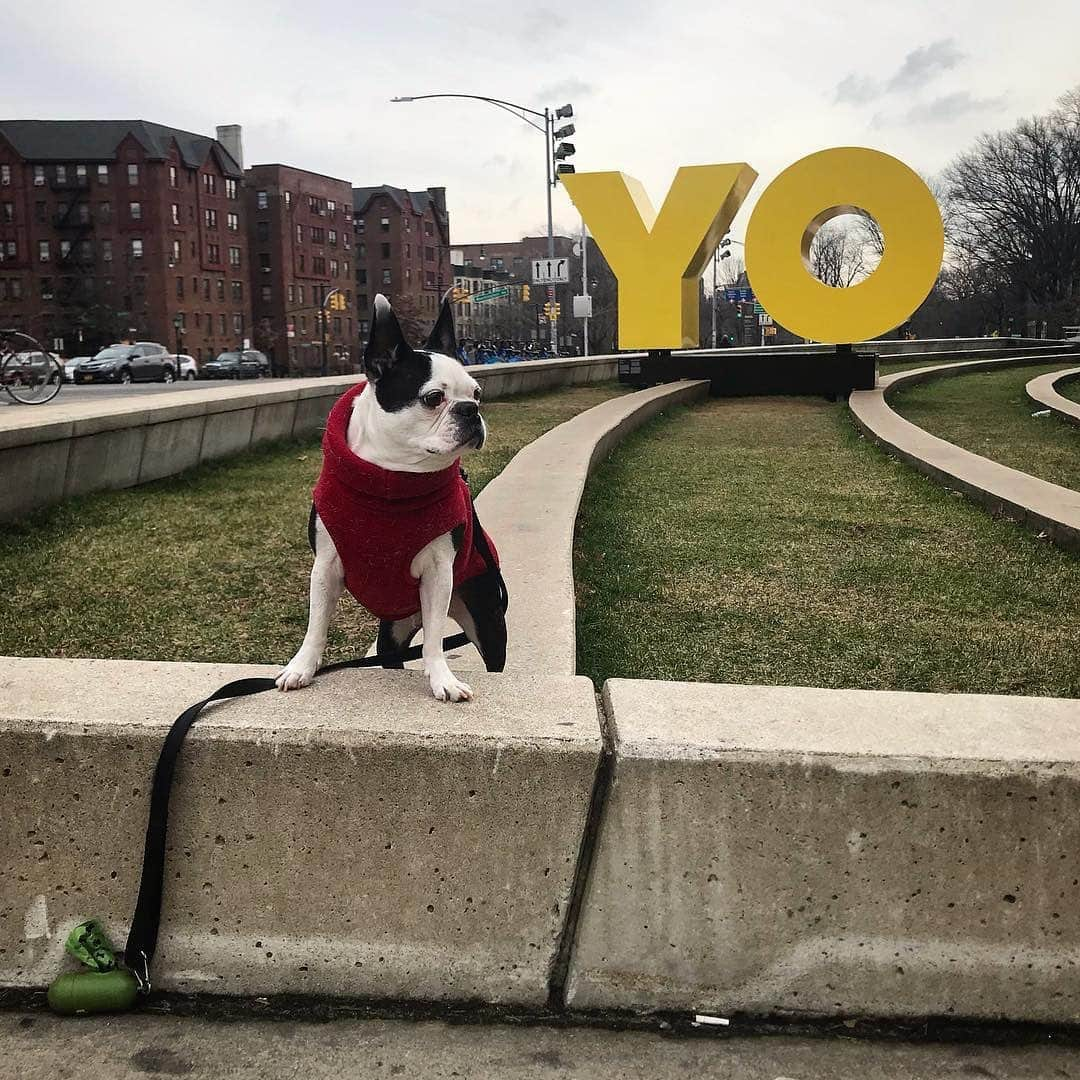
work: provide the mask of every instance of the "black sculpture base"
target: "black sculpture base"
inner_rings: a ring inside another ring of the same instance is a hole
[[[673,355],[669,350],[652,350],[646,356],[619,358],[619,382],[639,388],[685,379],[710,379],[710,393],[714,396],[803,395],[823,396],[833,399],[846,396],[853,390],[873,389],[876,385],[877,357],[875,353],[858,353],[849,346],[823,346],[812,351],[784,352],[768,347],[751,352],[721,349]]]

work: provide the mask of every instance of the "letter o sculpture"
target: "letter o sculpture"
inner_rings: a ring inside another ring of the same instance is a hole
[[[804,337],[827,343],[849,343],[870,339],[899,325],[917,309],[935,284],[944,252],[944,231],[937,202],[919,175],[894,157],[871,149],[847,147],[820,151],[795,162],[776,177],[757,202],[746,233],[747,273],[756,297],[777,323]],[[842,213],[861,213],[874,217],[886,242],[880,265],[868,278],[848,288],[829,287],[811,275],[808,258],[811,243],[821,225]]]

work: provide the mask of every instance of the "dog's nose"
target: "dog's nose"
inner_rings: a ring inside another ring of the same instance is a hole
[[[453,408],[456,414],[463,419],[472,419],[479,415],[479,405],[474,401],[462,401],[455,403]]]

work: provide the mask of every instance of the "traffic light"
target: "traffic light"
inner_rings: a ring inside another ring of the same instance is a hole
[[[551,302],[545,302],[543,309],[544,318],[550,320],[552,313],[552,306],[553,306]]]
[[[544,305],[544,315],[548,320],[557,319],[561,316],[561,303],[548,301]]]
[[[343,311],[347,310],[347,304],[345,296],[340,290],[335,290],[327,296],[324,303],[326,308],[335,311]]]
[[[521,302],[529,302],[531,293],[529,284],[523,284],[521,288]]]
[[[556,183],[559,176],[575,173],[575,166],[566,160],[576,153],[576,147],[572,142],[562,141],[575,134],[575,124],[569,123],[556,130],[552,124],[552,132],[554,140],[560,140],[552,153]],[[573,116],[573,109],[571,105],[567,104],[554,111],[554,117],[558,119],[564,118],[568,119]]]
[[[454,286],[452,294],[452,302],[464,302],[468,301],[470,295],[467,289],[461,286]]]

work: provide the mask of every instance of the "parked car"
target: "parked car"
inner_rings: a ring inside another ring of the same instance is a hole
[[[82,356],[69,359],[63,362],[66,382],[71,383],[75,382],[75,375],[78,368],[81,364],[92,359],[90,356]]]
[[[202,366],[201,375],[205,378],[236,379],[241,378],[256,378],[270,373],[270,364],[268,358],[262,352],[255,350],[222,352],[215,360],[207,362]]]
[[[128,383],[142,381],[160,381],[171,383],[176,377],[175,362],[162,344],[151,342],[137,342],[133,344],[115,344],[101,350],[91,359],[80,364],[76,374],[76,382],[80,384],[97,382],[116,383]]]
[[[34,383],[40,385],[46,381],[51,384],[58,378],[58,371],[55,365],[63,365],[55,354],[36,351],[24,351],[17,354],[2,367],[2,380],[5,385],[28,385]],[[50,359],[56,363],[50,365]]]
[[[193,357],[187,354],[170,354],[169,358],[175,366],[179,359],[179,378],[189,381],[199,378],[199,369],[197,363]]]

